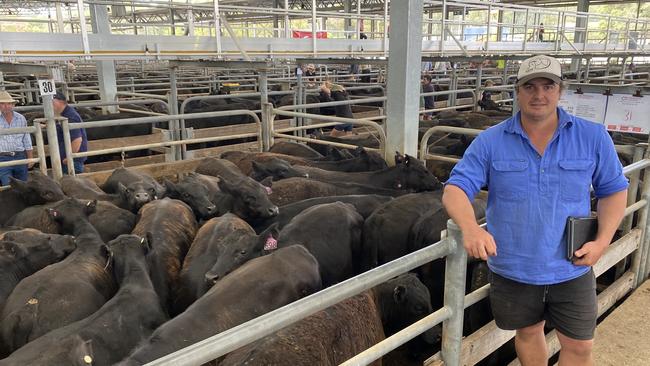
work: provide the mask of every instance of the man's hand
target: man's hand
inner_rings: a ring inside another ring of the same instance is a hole
[[[27,164],[28,169],[32,169],[34,167],[35,163],[31,162]]]
[[[487,261],[488,256],[497,256],[497,251],[496,244],[492,235],[482,228],[478,226],[473,227],[473,228],[463,231],[463,245],[469,256],[476,258],[480,258]]]
[[[592,241],[584,244],[581,248],[574,252],[574,254],[577,258],[573,260],[574,265],[587,266],[594,266],[604,253],[610,243],[604,243],[596,241]]]

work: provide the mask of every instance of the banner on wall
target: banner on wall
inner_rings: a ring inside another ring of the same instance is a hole
[[[295,38],[313,38],[312,36],[312,32],[310,31],[303,31],[293,30],[292,33],[292,37]],[[327,39],[327,31],[317,31],[316,34],[316,38],[319,39]]]
[[[648,97],[638,97],[627,94],[615,94],[608,97],[607,107],[607,111],[604,122],[608,130],[613,131],[648,134],[650,131],[650,104],[647,100]]]

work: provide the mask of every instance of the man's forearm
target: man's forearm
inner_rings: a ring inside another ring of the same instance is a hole
[[[625,209],[627,204],[627,190],[624,190],[598,200],[597,210],[598,220],[598,232],[596,241],[609,244],[612,238],[623,218]]]
[[[448,214],[461,229],[463,231],[474,226],[478,226],[475,216],[474,210],[468,197],[462,189],[453,185],[445,186],[442,202]]]
[[[71,146],[73,154],[74,153],[79,152],[80,146],[81,148],[82,138],[80,137],[71,141]]]

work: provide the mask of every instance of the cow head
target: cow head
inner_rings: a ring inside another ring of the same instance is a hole
[[[214,283],[242,265],[248,261],[263,255],[277,249],[277,238],[279,237],[278,224],[275,223],[258,235],[251,234],[243,237],[238,233],[229,234],[224,241],[227,245],[223,252],[219,256],[217,261],[214,265],[205,275],[206,287],[211,287]]]
[[[119,282],[128,275],[128,271],[138,267],[129,266],[129,263],[135,261],[146,266],[146,262],[145,258],[151,249],[148,239],[136,235],[126,234],[122,234],[108,243],[108,249],[109,249],[113,259],[113,270],[114,276],[117,280]]]
[[[302,173],[297,170],[290,164],[284,160],[276,158],[272,158],[264,162],[260,162],[252,161],[252,169],[251,178],[257,181],[260,181],[267,177],[271,177],[275,181],[293,177],[308,177],[307,173]]]
[[[418,192],[421,191],[430,191],[439,189],[443,186],[432,173],[428,171],[422,162],[415,158],[407,154],[399,158],[399,173],[394,184],[394,189],[412,189]],[[396,156],[396,164],[398,160]]]
[[[155,186],[149,183],[141,181],[131,183],[126,186],[120,182],[118,182],[118,193],[126,204],[129,210],[135,213],[137,213],[140,208],[147,203],[152,201],[158,199]]]
[[[84,201],[71,198],[67,198],[51,206],[50,208],[46,209],[49,215],[56,223],[60,225],[64,232],[69,233],[74,233],[74,227],[81,221],[87,221],[89,216],[96,211],[97,200],[89,201]]]
[[[176,184],[166,179],[163,181],[166,188],[166,194],[168,197],[180,200],[184,202],[191,208],[198,219],[208,219],[216,215],[217,211],[215,204],[210,201],[210,193],[205,185],[198,180],[194,175],[188,175],[183,180]]]
[[[10,180],[10,184],[13,189],[20,194],[23,199],[28,205],[38,205],[50,202],[55,202],[63,199],[66,197],[58,183],[48,176],[43,174],[39,171],[35,171],[30,173],[28,181],[24,182],[11,177]]]
[[[432,313],[432,308],[430,294],[426,286],[419,280],[415,274],[407,273],[390,280],[383,284],[382,297],[391,297],[391,301],[383,301],[382,306],[390,307],[390,309],[382,309],[382,314],[387,319],[381,319],[388,331],[387,335],[403,328],[415,322]],[[440,337],[440,329],[435,327],[422,334],[423,340],[430,344],[436,343]]]
[[[279,211],[278,207],[270,201],[267,190],[264,186],[248,177],[243,177],[232,181],[219,177],[219,189],[232,197],[232,212],[236,215],[245,220],[262,218],[261,219],[273,217],[278,215]]]

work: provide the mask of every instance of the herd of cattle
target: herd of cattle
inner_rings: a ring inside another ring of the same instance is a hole
[[[83,365],[140,365],[209,337],[439,240],[448,218],[440,202],[440,183],[416,158],[397,154],[395,167],[388,167],[378,154],[361,149],[345,152],[334,149],[325,156],[303,144],[280,142],[268,153],[227,152],[218,158],[204,158],[194,171],[179,179],[158,181],[133,169],[117,169],[100,187],[88,178],[67,176],[58,183],[35,171],[27,182],[12,180],[11,189],[0,192],[2,236],[0,253],[3,275],[0,299],[0,365]],[[442,304],[443,262],[439,261],[398,277],[307,318],[215,361],[220,365],[337,364],[426,315]],[[411,348],[426,345],[429,356],[440,343],[440,329],[435,328],[423,334]],[[483,214],[483,202],[477,202],[477,213]]]

